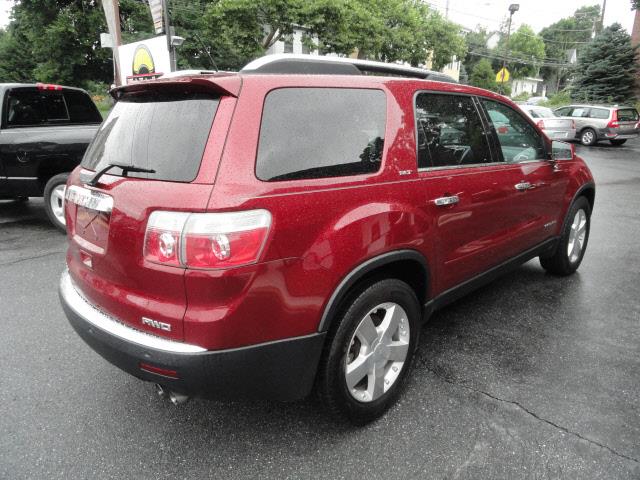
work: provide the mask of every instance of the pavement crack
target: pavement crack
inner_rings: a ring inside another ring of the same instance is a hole
[[[540,416],[517,401],[501,398],[482,390],[451,379],[443,375],[427,365],[425,361],[420,361],[421,365],[428,371],[443,381],[452,385],[457,386],[482,395],[497,401],[513,405],[530,416],[559,430],[591,444],[606,450],[614,455],[638,464],[639,460],[619,452],[608,446],[597,441],[584,436],[552,421]]]
[[[23,262],[31,260],[43,258],[54,255],[58,255],[65,252],[65,250],[58,251],[53,251],[46,253],[38,255],[30,256],[10,261],[2,263],[0,263],[0,267],[9,266],[17,264]]]

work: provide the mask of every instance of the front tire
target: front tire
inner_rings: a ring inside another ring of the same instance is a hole
[[[611,139],[610,142],[613,146],[620,146],[626,143],[627,139]]]
[[[541,266],[550,273],[561,276],[566,276],[574,273],[578,268],[584,256],[589,238],[591,209],[588,200],[581,195],[573,204],[569,210],[556,250],[553,255],[540,257]]]
[[[421,309],[415,293],[409,285],[397,279],[385,279],[372,284],[363,289],[357,290],[348,298],[329,332],[319,367],[316,385],[321,402],[336,416],[358,425],[366,424],[381,416],[393,405],[401,391],[406,377],[410,371],[419,336]]]
[[[582,145],[587,146],[592,146],[596,144],[597,142],[597,136],[596,132],[592,129],[591,128],[587,128],[581,132],[580,139]]]
[[[44,201],[46,213],[52,224],[62,232],[66,232],[66,222],[64,214],[64,198],[67,180],[69,175],[68,173],[64,173],[53,176],[47,183],[44,190]]]

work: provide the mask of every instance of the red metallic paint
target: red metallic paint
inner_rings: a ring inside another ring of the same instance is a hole
[[[565,214],[577,189],[593,179],[581,159],[553,163],[545,160],[520,164],[506,164],[445,170],[417,171],[413,100],[416,90],[458,92],[488,97],[517,107],[504,97],[471,87],[427,81],[363,76],[310,76],[247,75],[203,78],[181,82],[232,93],[221,100],[198,176],[189,184],[127,179],[105,175],[96,189],[115,197],[106,253],[91,252],[93,268],[84,265],[79,254],[86,249],[78,242],[75,230],[76,207],[68,205],[67,216],[70,244],[67,258],[71,275],[88,300],[122,321],[141,330],[153,330],[140,322],[143,315],[172,325],[171,332],[151,331],[156,334],[217,350],[314,333],[331,294],[346,275],[364,261],[393,250],[414,249],[426,257],[430,270],[428,299],[558,233]],[[346,177],[272,182],[262,182],[255,177],[255,162],[264,97],[275,87],[373,88],[382,90],[387,96],[387,123],[383,164],[378,173]],[[216,270],[190,270],[147,263],[142,258],[144,234],[149,213],[156,209],[199,212],[258,209],[268,209],[274,218],[261,260],[254,265]],[[459,205],[436,208],[433,199],[454,193],[460,197]],[[515,191],[515,184],[527,180],[536,187],[526,192]],[[69,184],[80,184],[78,171],[73,172]]]

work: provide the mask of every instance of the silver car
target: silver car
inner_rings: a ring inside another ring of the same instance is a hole
[[[575,139],[576,135],[576,123],[571,119],[557,117],[551,109],[544,107],[532,105],[519,105],[522,111],[536,122],[539,128],[541,128],[548,137],[553,140],[562,140],[566,141]]]
[[[576,123],[577,137],[583,145],[589,146],[594,145],[599,141],[609,140],[611,144],[616,146],[624,144],[628,139],[635,138],[640,134],[640,120],[638,111],[632,107],[612,106],[572,105],[559,108],[554,111],[556,115],[573,119]]]

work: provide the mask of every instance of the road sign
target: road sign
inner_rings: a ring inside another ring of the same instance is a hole
[[[507,67],[504,67],[497,73],[496,78],[496,82],[500,83],[507,82],[509,81],[510,77],[510,72],[505,68]]]

